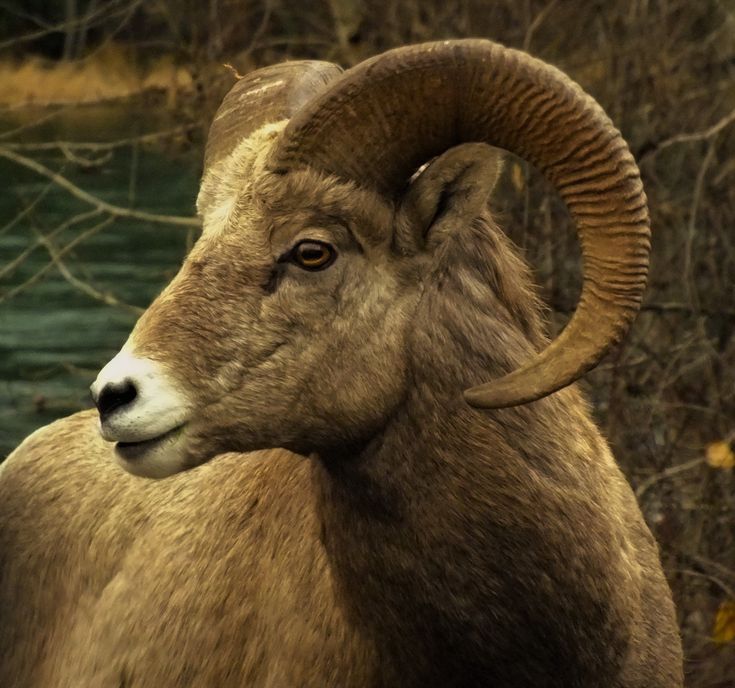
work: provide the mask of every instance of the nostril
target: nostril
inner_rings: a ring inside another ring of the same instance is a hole
[[[111,413],[115,410],[130,403],[136,399],[138,393],[137,389],[131,380],[126,379],[119,383],[107,383],[100,392],[98,396],[95,400],[96,405],[102,419]]]

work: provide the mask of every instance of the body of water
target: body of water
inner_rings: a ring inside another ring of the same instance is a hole
[[[0,156],[0,177],[4,182],[0,202],[0,461],[29,433],[52,420],[91,405],[88,388],[101,366],[120,348],[137,317],[136,308],[144,308],[176,272],[196,230],[123,218],[112,220],[107,213],[90,214],[95,208],[31,170]],[[60,173],[79,187],[110,204],[159,214],[193,216],[200,169],[200,146],[179,138],[123,145],[107,150],[9,148],[13,151]],[[176,123],[144,106],[109,104],[105,105],[0,115],[0,148],[12,142],[22,146],[53,141],[93,141],[107,143],[176,127]]]

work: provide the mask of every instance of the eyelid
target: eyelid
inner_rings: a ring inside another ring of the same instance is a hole
[[[338,240],[334,233],[320,227],[311,227],[300,232],[294,236],[291,242],[291,247],[294,247],[303,241],[311,241],[320,242],[332,245],[336,245]]]
[[[337,250],[338,244],[337,238],[332,233],[320,228],[313,227],[302,231],[291,239],[288,246],[279,256],[276,262],[282,262],[286,261],[298,245],[305,241],[311,241],[317,243],[321,243],[329,245],[333,250]]]

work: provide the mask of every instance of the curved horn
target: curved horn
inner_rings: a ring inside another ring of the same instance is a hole
[[[607,350],[622,338],[639,308],[647,275],[650,240],[648,211],[639,173],[628,147],[600,106],[561,71],[523,53],[481,39],[422,44],[390,51],[350,69],[291,119],[271,162],[279,170],[308,166],[372,187],[389,196],[397,195],[420,164],[459,143],[481,141],[510,150],[534,164],[553,184],[569,208],[581,242],[584,265],[583,288],[578,308],[564,331],[531,361],[504,377],[464,391],[465,400],[475,407],[501,408],[539,399],[573,382],[598,363]]]
[[[333,63],[318,61],[292,61],[258,69],[238,79],[223,100],[214,117],[207,140],[204,165],[205,171],[219,160],[226,156],[237,144],[264,124],[290,118],[300,107],[342,73],[342,69]]]

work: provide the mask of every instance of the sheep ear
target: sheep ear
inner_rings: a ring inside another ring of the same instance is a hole
[[[432,161],[413,178],[399,206],[396,228],[395,242],[399,249],[411,253],[422,250],[433,251],[449,233],[470,223],[482,213],[498,179],[502,166],[502,158],[499,150],[482,143],[471,143],[454,147]]]

